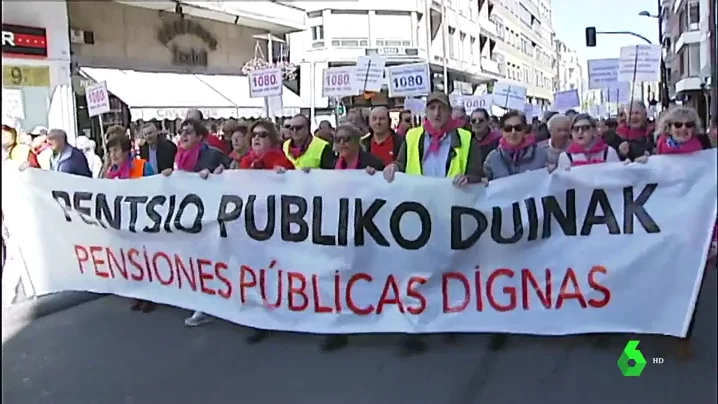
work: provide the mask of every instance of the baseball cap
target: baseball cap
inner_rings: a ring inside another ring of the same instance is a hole
[[[48,132],[48,131],[47,127],[41,126],[36,126],[28,133],[32,136],[46,136]]]
[[[448,95],[442,92],[432,92],[427,98],[426,104],[427,106],[430,104],[434,102],[439,102],[448,107],[451,107],[450,101]]]

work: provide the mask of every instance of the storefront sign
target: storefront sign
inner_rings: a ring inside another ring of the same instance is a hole
[[[29,27],[2,23],[2,54],[39,57],[47,57],[47,39],[46,30],[43,28]]]
[[[159,30],[157,36],[159,41],[166,47],[171,50],[173,59],[172,63],[176,65],[201,66],[207,66],[208,62],[208,51],[213,51],[217,49],[218,42],[214,36],[197,22],[184,19],[171,22],[165,22]],[[192,47],[183,47],[175,43],[175,38],[186,35],[194,36],[202,40],[206,47],[205,49],[196,49]]]
[[[48,66],[28,66],[4,65],[2,67],[3,71],[2,82],[4,87],[50,87],[50,70]]]

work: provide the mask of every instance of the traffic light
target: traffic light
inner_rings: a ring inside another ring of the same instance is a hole
[[[594,27],[587,27],[585,30],[586,47],[595,47],[596,45],[596,28]]]

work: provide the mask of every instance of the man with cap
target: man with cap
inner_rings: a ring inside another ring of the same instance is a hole
[[[389,182],[393,181],[395,174],[401,172],[411,175],[420,175],[434,177],[450,178],[456,186],[479,183],[483,175],[482,162],[480,147],[470,131],[460,128],[460,123],[451,119],[452,110],[448,96],[441,92],[434,92],[427,97],[426,118],[420,127],[413,128],[408,131],[394,163],[387,165],[383,172],[385,179]],[[404,354],[420,353],[426,350],[426,343],[418,335],[408,335],[404,340]]]
[[[49,170],[52,151],[47,140],[48,129],[43,126],[37,126],[29,133],[32,139],[29,159],[29,163],[31,167]]]

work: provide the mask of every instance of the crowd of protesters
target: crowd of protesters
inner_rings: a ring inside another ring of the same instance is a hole
[[[116,126],[107,129],[103,160],[97,155],[95,142],[81,135],[75,146],[68,144],[66,132],[58,129],[37,128],[23,138],[11,127],[3,125],[3,158],[25,162],[32,167],[94,178],[131,179],[158,174],[169,176],[176,170],[198,173],[203,179],[233,169],[272,170],[280,174],[290,170],[363,170],[369,175],[380,173],[390,183],[397,173],[450,178],[457,187],[489,183],[494,180],[535,170],[564,171],[580,166],[613,162],[640,165],[656,154],[687,154],[714,147],[716,143],[716,123],[709,132],[704,131],[698,114],[691,108],[676,106],[663,112],[657,122],[648,122],[645,105],[635,101],[620,110],[616,119],[596,119],[590,115],[570,110],[564,113],[547,112],[541,119],[530,120],[520,111],[509,111],[497,118],[481,107],[469,114],[462,108],[453,108],[445,93],[433,93],[427,96],[425,118],[420,124],[410,111],[402,111],[397,127],[392,128],[389,109],[377,106],[367,116],[360,110],[351,110],[342,124],[335,128],[327,121],[320,122],[313,134],[310,119],[302,114],[286,119],[278,126],[268,120],[227,120],[219,127],[210,127],[198,109],[189,111],[176,136],[171,137],[160,132],[153,123],[144,124],[135,145],[125,128]],[[427,350],[425,339],[418,335],[406,335],[401,346],[405,354],[415,354]],[[327,335],[321,347],[328,351],[344,348],[350,341],[347,335]],[[198,326],[212,321],[211,316],[195,311],[184,323],[188,326]],[[133,303],[132,310],[150,312],[156,309],[156,303],[138,300]],[[266,330],[256,330],[247,341],[257,343],[272,335]],[[493,335],[490,348],[497,350],[505,344],[506,335]],[[715,239],[709,256],[716,257]],[[456,335],[447,335],[448,341],[456,341]]]

